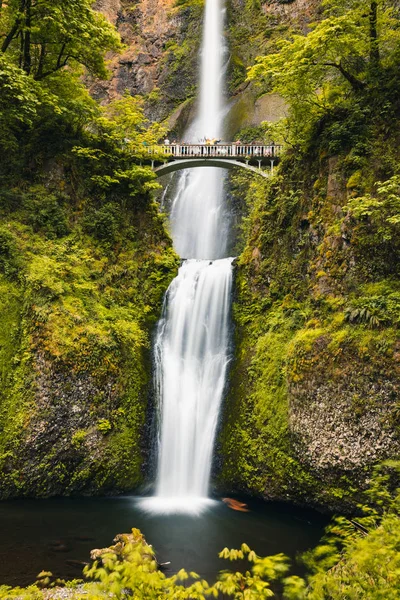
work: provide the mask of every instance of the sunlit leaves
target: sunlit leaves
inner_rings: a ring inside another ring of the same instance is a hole
[[[286,99],[290,107],[290,115],[291,143],[294,139],[300,144],[308,137],[311,124],[347,99],[356,97],[370,86],[375,85],[384,70],[397,64],[398,59],[400,35],[398,6],[393,2],[375,2],[333,0],[325,3],[326,10],[321,20],[311,28],[307,35],[293,35],[288,39],[281,40],[277,45],[278,51],[258,58],[255,65],[249,70],[248,77],[262,84],[264,89],[278,93]],[[377,12],[375,29],[371,25],[371,11],[374,6]]]
[[[108,51],[121,49],[121,45],[118,34],[108,21],[99,13],[93,10],[91,0],[22,0],[9,2],[5,5],[0,18],[2,30],[6,31],[3,50],[15,56],[22,55],[18,59],[26,71],[36,79],[41,80],[68,65],[83,64],[94,75],[105,78],[107,74],[103,55]],[[27,53],[29,57],[29,66],[25,64]]]
[[[348,206],[351,215],[360,220],[367,220],[378,228],[379,235],[385,240],[391,240],[393,236],[399,233],[400,219],[400,175],[395,175],[386,181],[377,183],[376,189],[376,193],[350,199]]]

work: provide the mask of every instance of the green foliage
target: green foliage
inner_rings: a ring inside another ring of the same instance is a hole
[[[74,448],[79,449],[83,446],[88,434],[88,432],[84,430],[79,430],[73,433],[71,440],[71,444]]]
[[[372,328],[378,328],[382,326],[391,326],[398,327],[400,314],[400,294],[397,292],[386,295],[380,296],[370,296],[357,298],[350,303],[352,304],[345,309],[345,318],[351,323],[363,323]]]
[[[148,201],[150,192],[159,188],[155,175],[149,168],[141,166],[141,159],[148,159],[148,148],[156,143],[165,133],[165,129],[158,123],[150,124],[143,114],[143,100],[126,95],[122,98],[115,100],[105,107],[101,116],[97,116],[90,124],[90,132],[86,131],[85,145],[72,149],[80,167],[90,179],[93,193],[99,194],[103,199],[115,199],[123,197],[130,200],[130,207],[143,206],[143,202]],[[107,205],[94,215],[94,223],[93,232],[101,239],[114,239],[118,225],[117,215],[111,205]]]
[[[96,239],[100,241],[104,241],[114,245],[117,242],[120,236],[120,231],[122,224],[122,215],[120,207],[116,204],[110,202],[97,209],[94,207],[89,208],[87,215],[85,217],[83,225],[85,230]]]
[[[399,235],[400,217],[400,175],[395,175],[384,182],[377,182],[376,187],[376,195],[369,194],[365,196],[353,198],[349,201],[348,205],[350,213],[357,219],[371,222],[377,229],[377,234],[385,240],[389,241]]]
[[[364,114],[371,103],[371,90],[379,89],[387,81],[394,87],[391,70],[397,62],[398,46],[398,8],[395,2],[371,1],[366,4],[363,0],[325,2],[326,9],[323,17],[307,35],[294,34],[288,39],[281,39],[276,45],[276,49],[267,55],[258,58],[256,64],[249,70],[249,78],[262,84],[265,89],[278,93],[286,99],[290,107],[287,133],[288,143],[306,148],[316,133],[314,129],[318,123],[320,133],[325,119],[331,120],[332,135],[337,141],[331,143],[330,151],[334,153],[342,148],[341,141],[348,146],[355,131],[366,122]],[[344,126],[340,122],[344,119],[331,113],[338,110],[351,113]],[[356,109],[359,98],[365,99],[365,107]],[[377,94],[376,110],[381,110]],[[357,119],[357,109],[360,113]]]
[[[101,433],[105,434],[112,430],[112,426],[108,419],[101,419],[98,421],[97,428]]]
[[[42,186],[37,186],[30,189],[28,193],[23,195],[22,208],[26,215],[26,221],[28,225],[31,225],[34,232],[40,232],[50,239],[60,238],[66,235],[70,232],[70,228],[68,220],[68,212],[65,205],[68,200],[68,196],[58,193],[50,193]]]
[[[265,135],[264,129],[261,125],[257,127],[249,127],[243,128],[236,134],[235,139],[240,140],[244,143],[251,143],[259,141],[264,141],[264,133]]]
[[[0,272],[10,278],[15,277],[19,271],[21,260],[14,235],[5,226],[0,229]]]
[[[56,0],[11,0],[1,9],[0,20],[2,29],[5,33],[1,51],[10,53],[23,68],[26,73],[39,81],[69,65],[80,64],[85,66],[90,72],[99,77],[105,78],[107,74],[104,61],[104,54],[110,50],[118,50],[121,46],[119,37],[113,28],[104,17],[93,9],[91,0],[71,0],[61,2]]]

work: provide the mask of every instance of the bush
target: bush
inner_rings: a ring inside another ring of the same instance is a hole
[[[10,278],[15,277],[19,270],[20,264],[20,258],[15,239],[11,232],[4,227],[0,227],[0,272]]]
[[[66,203],[67,197],[60,194],[49,193],[43,186],[38,186],[31,189],[28,193],[23,196],[23,209],[25,212],[25,218],[28,224],[31,225],[34,231],[43,233],[47,238],[52,239],[60,238],[67,235],[70,231]]]
[[[118,240],[119,236],[119,232],[122,224],[121,209],[116,203],[108,203],[100,208],[92,208],[88,213],[84,221],[84,230],[98,240],[112,244]]]

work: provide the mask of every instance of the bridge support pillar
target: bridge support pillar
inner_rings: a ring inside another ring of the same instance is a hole
[[[271,165],[271,175],[273,175],[274,171],[274,160],[272,160],[270,161]]]
[[[261,165],[262,161],[261,160],[257,160],[258,164],[258,168],[261,169]]]

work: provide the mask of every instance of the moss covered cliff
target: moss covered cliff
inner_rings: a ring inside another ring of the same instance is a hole
[[[1,496],[38,495],[130,489],[141,481],[150,372],[149,353],[151,328],[160,313],[162,297],[176,269],[177,262],[156,207],[148,202],[139,211],[123,208],[123,200],[101,206],[88,197],[74,194],[71,187],[80,183],[64,172],[53,186],[40,185],[12,190],[2,195],[1,231],[1,373],[0,450]]]
[[[139,210],[127,210],[122,201],[99,206],[89,198],[75,195],[70,186],[78,183],[65,174],[60,177],[55,186],[38,185],[24,189],[16,189],[2,195],[3,205],[1,219],[1,334],[0,489],[2,498],[17,495],[38,495],[130,489],[142,480],[143,451],[146,438],[146,412],[149,390],[150,365],[149,360],[150,332],[160,312],[162,297],[178,265],[157,209],[149,202]]]
[[[80,61],[87,65],[86,49],[80,45],[80,27],[92,28],[92,77],[106,75],[103,52],[120,47],[118,37],[109,24],[90,9],[90,3],[70,3],[59,12],[55,4],[45,5],[55,23],[63,16],[60,30],[50,31],[39,22],[27,42],[32,64],[23,71],[12,35],[21,18],[10,3],[0,14],[2,26],[10,28],[11,50],[0,55],[0,290],[1,314],[0,349],[0,497],[100,492],[130,489],[141,482],[147,433],[146,420],[150,372],[150,334],[161,309],[162,298],[179,264],[151,194],[158,186],[151,169],[140,165],[147,146],[164,134],[159,125],[152,125],[144,118],[142,101],[127,95],[101,109],[82,85]],[[50,49],[40,61],[34,52],[39,35],[42,45],[53,47],[57,39],[59,53],[65,52],[64,31],[69,30],[71,46],[78,45],[69,69],[60,69]],[[79,20],[73,20],[79,10]]]
[[[400,311],[400,232],[399,228],[400,186],[397,124],[388,132],[386,117],[368,95],[358,99],[356,105],[315,122],[315,127],[306,142],[287,152],[276,175],[266,182],[237,175],[235,190],[246,197],[248,213],[243,232],[245,247],[237,262],[235,309],[236,350],[220,440],[220,484],[269,498],[284,498],[336,509],[354,506],[361,498],[374,464],[400,455],[399,395],[400,391],[399,317]],[[398,123],[398,100],[393,99],[390,110],[392,124]]]

